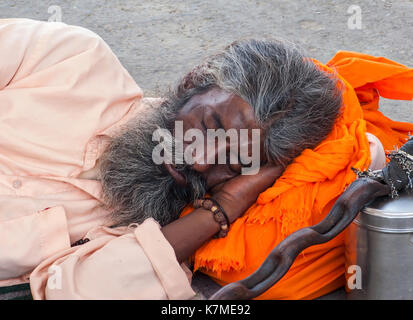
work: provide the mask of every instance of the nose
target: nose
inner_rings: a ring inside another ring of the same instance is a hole
[[[224,143],[217,141],[212,142],[214,143],[209,143],[205,137],[203,143],[194,145],[190,143],[184,142],[184,152],[186,155],[191,154],[192,160],[192,168],[196,171],[200,173],[204,173],[208,172],[211,168],[218,164],[219,165],[224,165],[230,160],[229,155],[230,150],[230,146],[224,141]]]
[[[202,163],[198,163],[196,162],[192,165],[192,169],[202,174],[208,172],[208,170],[213,166],[210,164]]]

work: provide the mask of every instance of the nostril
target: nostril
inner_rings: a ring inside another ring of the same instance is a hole
[[[196,162],[190,167],[195,171],[196,171],[200,173],[204,173],[208,171],[211,167],[211,164],[202,163],[198,163]]]

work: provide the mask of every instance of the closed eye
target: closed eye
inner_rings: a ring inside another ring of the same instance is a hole
[[[222,128],[223,130],[223,126],[220,120],[220,117],[219,116],[215,111],[212,116],[213,120],[214,119],[216,126],[218,129]]]
[[[202,126],[205,131],[207,130],[207,126],[206,125],[203,118],[202,117],[201,124]]]

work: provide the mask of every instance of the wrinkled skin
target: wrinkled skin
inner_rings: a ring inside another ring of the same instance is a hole
[[[245,279],[230,284],[222,288],[209,299],[214,300],[218,299],[225,300],[231,300],[235,299],[240,300],[252,299],[260,295],[270,288],[282,278],[289,269],[300,252],[313,245],[319,244],[327,242],[335,237],[345,229],[353,220],[364,206],[378,197],[390,194],[391,190],[390,185],[392,181],[396,189],[400,190],[404,188],[408,185],[408,177],[396,161],[393,158],[386,167],[381,171],[381,177],[376,179],[370,178],[362,178],[354,181],[338,199],[325,219],[316,225],[298,230],[281,242],[268,256],[258,270]],[[411,139],[400,149],[408,154],[413,155],[413,139]]]
[[[258,129],[260,133],[260,172],[255,175],[241,175],[242,163],[230,164],[227,158],[226,164],[217,164],[218,147],[215,151],[215,164],[207,164],[207,154],[201,155],[190,168],[201,174],[206,184],[206,189],[223,207],[232,222],[246,211],[255,201],[260,193],[272,185],[275,180],[280,177],[284,169],[281,165],[276,165],[268,160],[264,151],[264,143],[265,131],[257,123],[253,109],[245,100],[234,94],[217,87],[213,87],[202,93],[195,95],[187,101],[177,115],[175,121],[182,121],[184,136],[188,129],[200,129],[206,137],[206,129],[222,129],[226,131],[230,129],[235,129],[240,140],[240,129],[246,129],[251,133],[252,129]],[[184,176],[170,164],[164,164],[166,169],[179,185],[185,185],[186,181]],[[249,155],[252,151],[252,137],[250,133],[247,139]],[[184,142],[184,150],[191,142]],[[230,146],[229,141],[225,149],[229,152]],[[208,150],[206,138],[204,150]]]
[[[205,92],[194,96],[185,104],[179,112],[175,120],[183,122],[183,133],[190,129],[200,129],[206,137],[206,129],[223,129],[226,131],[230,129],[236,129],[240,138],[239,129],[248,129],[250,133],[252,129],[260,130],[261,143],[260,148],[260,157],[262,165],[266,162],[266,158],[263,152],[263,138],[265,134],[256,122],[253,109],[248,103],[238,96],[234,94],[217,87],[213,87]],[[207,164],[207,155],[203,154],[202,161],[196,161],[191,168],[200,173],[205,180],[207,190],[213,193],[219,191],[223,184],[241,173],[241,164],[224,164]],[[185,178],[172,166],[165,164],[166,168],[171,175],[180,185],[185,185]],[[184,151],[187,146],[192,142],[184,142]],[[217,160],[218,150],[215,151],[215,160]],[[252,145],[251,136],[247,144]],[[205,151],[207,147],[205,138]],[[229,151],[229,142],[227,148]]]

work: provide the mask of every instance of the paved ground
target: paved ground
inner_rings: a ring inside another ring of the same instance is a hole
[[[13,17],[22,17],[46,20],[54,16],[52,6],[60,6],[62,22],[83,26],[96,32],[108,43],[124,65],[149,96],[160,95],[181,76],[208,54],[215,52],[234,40],[247,37],[268,38],[281,37],[302,45],[314,57],[326,63],[338,49],[354,50],[387,57],[413,67],[413,51],[411,45],[413,30],[413,0],[342,0],[338,1],[314,0],[216,0],[212,1],[200,0],[185,1],[175,0],[87,0],[64,1],[60,0],[0,0],[0,18]],[[412,103],[383,103],[383,110],[395,119],[413,121],[413,113],[409,111]],[[361,13],[361,29],[350,29],[347,22],[356,12],[348,11],[354,5],[359,6]]]
[[[236,39],[249,37],[264,38],[282,37],[297,43],[304,47],[313,57],[326,62],[340,49],[359,51],[375,55],[383,56],[413,67],[413,52],[411,46],[413,31],[413,0],[343,0],[337,1],[315,0],[239,0],[235,1],[221,0],[210,1],[200,0],[187,1],[171,0],[123,0],[87,0],[64,1],[60,0],[24,1],[0,0],[0,18],[21,17],[47,20],[55,15],[51,6],[60,6],[62,22],[83,26],[96,32],[110,45],[121,61],[148,96],[159,96],[178,80],[183,74],[207,55],[215,52]],[[413,121],[412,102],[395,102],[383,101],[381,108],[384,113],[397,120]],[[351,19],[357,12],[361,9],[361,29],[350,29],[348,22],[358,22]],[[353,12],[351,6],[359,6]]]

